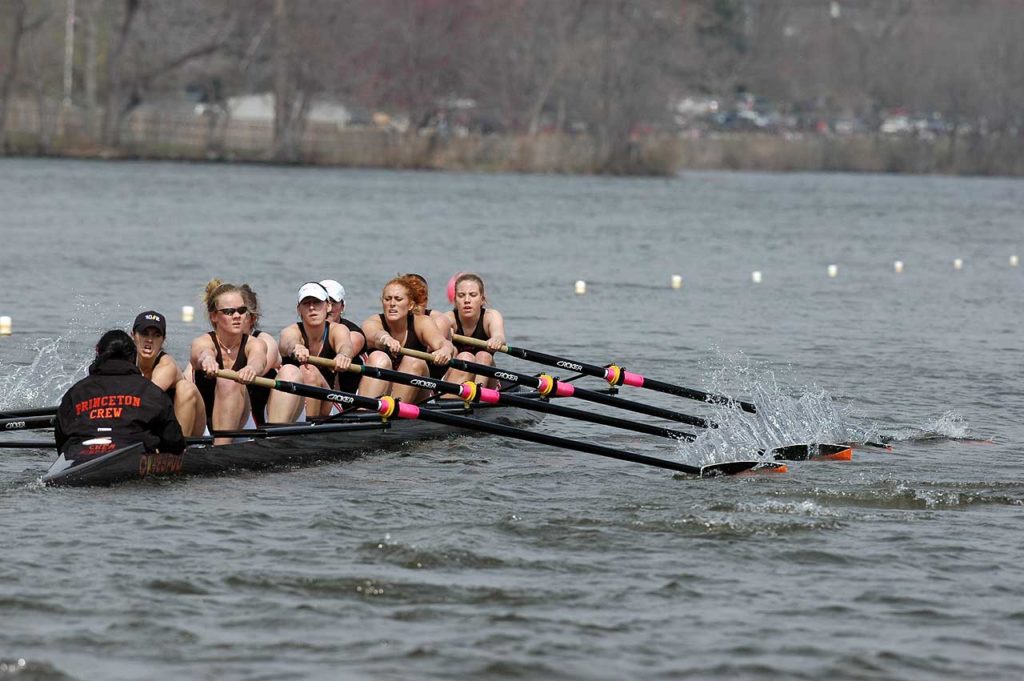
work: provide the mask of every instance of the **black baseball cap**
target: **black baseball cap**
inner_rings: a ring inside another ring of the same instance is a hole
[[[135,320],[132,328],[133,332],[141,332],[148,328],[156,328],[162,336],[166,336],[166,321],[164,316],[155,311],[147,311],[139,314]]]

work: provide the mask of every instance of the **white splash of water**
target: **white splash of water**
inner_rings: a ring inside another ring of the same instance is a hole
[[[58,337],[40,337],[25,339],[20,347],[13,347],[7,356],[32,357],[28,364],[0,360],[0,409],[55,406],[69,387],[86,375],[88,366],[94,356],[94,343],[107,328],[124,328],[127,323],[123,319],[110,323],[102,321],[120,313],[120,308],[79,300],[69,304],[70,312],[67,329]]]
[[[51,406],[57,404],[66,390],[85,373],[85,368],[91,359],[77,358],[67,337],[33,339],[24,350],[24,354],[30,354],[34,357],[29,365],[0,362],[0,409],[13,409],[21,407]],[[70,361],[80,363],[69,372],[65,363]]]
[[[701,372],[705,379],[704,391],[752,402],[758,407],[756,415],[741,411],[738,406],[708,405],[705,412],[720,427],[705,429],[693,443],[681,445],[686,458],[699,460],[701,465],[744,458],[768,458],[762,451],[776,447],[804,443],[838,443],[870,440],[873,432],[854,424],[848,406],[837,403],[827,391],[814,385],[788,389],[777,377],[776,370],[752,362],[743,354],[727,355],[717,351],[713,357],[703,363]]]
[[[927,423],[923,430],[927,433],[932,433],[952,439],[968,439],[972,437],[970,425],[964,416],[954,411],[948,411],[933,421]]]
[[[927,422],[922,427],[908,426],[896,430],[890,434],[886,434],[883,439],[888,442],[944,440],[960,440],[983,441],[987,438],[976,436],[972,431],[969,423],[965,417],[955,411],[948,411],[937,418]]]

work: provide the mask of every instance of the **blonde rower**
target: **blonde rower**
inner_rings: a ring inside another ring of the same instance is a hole
[[[137,348],[136,363],[145,378],[149,379],[166,393],[173,403],[175,416],[186,438],[203,436],[207,421],[206,412],[202,397],[194,383],[185,379],[174,358],[163,350],[166,334],[166,321],[163,315],[155,311],[147,311],[139,314],[135,319],[132,330],[134,342]]]
[[[236,430],[248,424],[251,419],[251,407],[246,385],[266,370],[267,350],[265,342],[244,332],[248,310],[240,287],[214,279],[207,285],[204,297],[213,331],[198,337],[192,342],[191,359],[195,382],[203,396],[211,431]],[[296,396],[272,391],[268,404],[268,420],[291,421],[301,411],[302,401]],[[218,369],[234,369],[239,375],[240,383],[215,376]],[[279,406],[290,418],[275,417],[275,406]],[[215,438],[214,444],[228,444],[233,438]]]
[[[484,282],[478,275],[471,273],[460,274],[455,283],[455,308],[446,314],[455,334],[474,338],[487,343],[487,349],[455,343],[458,359],[494,366],[493,353],[499,350],[506,342],[504,323],[501,313],[494,309],[487,309]],[[497,382],[492,378],[474,375],[452,369],[445,378],[451,382],[461,382],[474,380],[490,388]]]

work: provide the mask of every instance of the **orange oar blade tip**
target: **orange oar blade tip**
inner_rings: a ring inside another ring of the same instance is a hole
[[[852,460],[852,447],[841,445],[827,445],[823,444],[818,446],[818,451],[809,457],[811,460],[824,461],[822,460],[843,461],[848,461]]]
[[[839,451],[825,451],[813,457],[811,457],[815,460],[846,461],[850,461],[853,457],[852,448],[846,448]]]
[[[765,463],[737,474],[740,476],[745,476],[765,474],[773,474],[788,473],[788,468],[787,464],[775,462],[776,463]]]

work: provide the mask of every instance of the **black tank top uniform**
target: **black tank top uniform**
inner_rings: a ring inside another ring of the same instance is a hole
[[[254,421],[258,427],[263,427],[266,423],[266,409],[269,399],[271,388],[250,384],[246,386],[249,396],[252,416]],[[272,380],[277,377],[277,369],[272,369],[263,376]],[[265,332],[256,328],[250,336],[257,338]]]
[[[465,333],[457,307],[454,311],[456,325],[455,334],[463,336],[467,336],[478,340],[485,341],[490,340],[484,329],[483,319],[487,309],[482,306],[479,320],[472,334]],[[482,349],[471,345],[455,343],[456,352],[468,352],[475,353]],[[493,355],[494,353],[489,350],[485,350]]]
[[[330,344],[329,339],[331,322],[325,322],[324,332],[321,341],[322,346],[320,352],[315,356],[333,360],[336,356],[336,352]],[[328,385],[333,387],[335,379],[335,372],[326,368],[318,367],[319,371]],[[297,324],[303,339],[303,344],[308,348],[310,345],[308,336],[303,324],[300,320]],[[298,366],[299,362],[292,357],[281,360],[286,364]]]
[[[404,348],[421,352],[429,353],[429,350],[416,333],[413,313],[407,314],[407,325],[408,331]],[[431,378],[438,379],[442,378],[447,371],[447,366],[440,366],[428,361],[429,374]],[[390,333],[390,329],[382,312],[378,314],[383,328]],[[392,368],[396,369],[401,360],[401,355],[397,356],[392,355]]]
[[[361,374],[350,372],[337,373],[337,381],[336,385],[337,389],[346,392],[353,393],[357,392],[360,381],[362,377]],[[363,351],[352,357],[352,364],[364,364],[368,356],[368,346],[361,328],[356,324],[342,317],[338,323],[344,326],[350,331],[357,332],[364,337]]]
[[[359,325],[345,318],[341,318],[338,323],[344,326],[351,331],[357,332],[359,335],[363,336],[364,342],[362,351],[352,358],[352,363],[359,364],[364,364],[369,354],[369,347],[364,333]]]
[[[195,383],[204,400],[208,422],[212,431],[212,418],[216,385],[216,377],[210,378],[201,370],[195,372],[194,377]],[[249,336],[243,333],[239,346],[238,354],[231,369],[238,372],[247,365],[245,350]],[[217,366],[224,370],[223,356],[215,332],[211,331],[209,334],[214,344]],[[254,409],[254,420],[256,418]]]
[[[176,383],[175,381],[165,392],[173,403],[175,397],[176,391]],[[158,354],[154,363],[154,370],[164,356],[169,354],[162,350]]]

